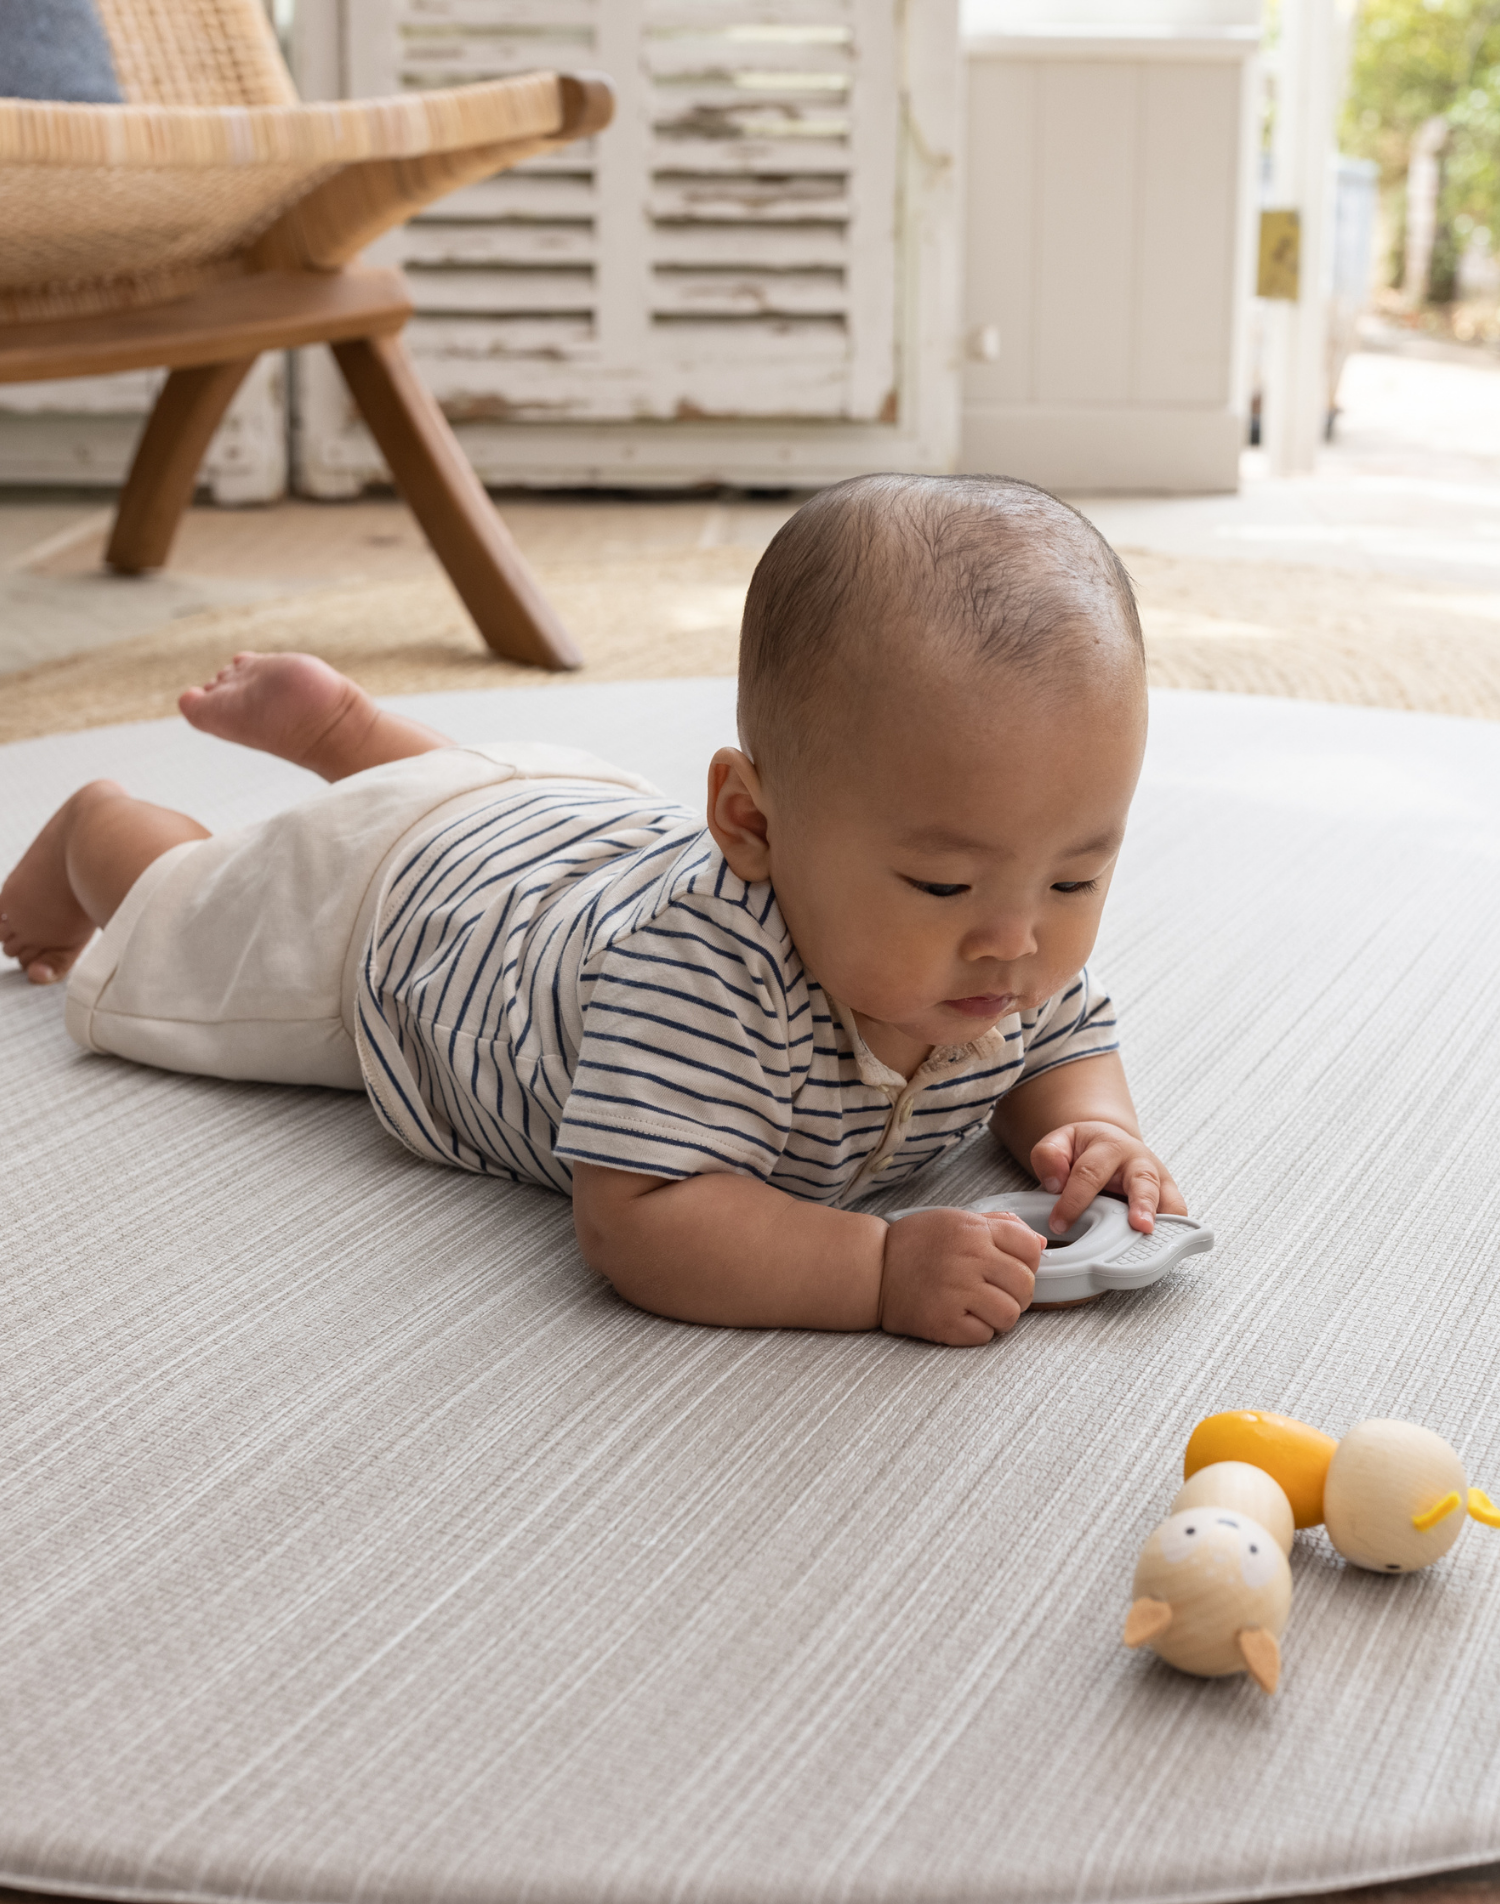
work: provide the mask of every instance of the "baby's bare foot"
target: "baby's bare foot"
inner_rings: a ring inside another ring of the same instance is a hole
[[[101,781],[82,788],[52,816],[0,888],[0,951],[22,966],[30,983],[51,984],[65,976],[93,935],[95,927],[73,894],[67,871],[67,840],[79,804],[102,793],[113,795],[121,791],[113,782]]]
[[[379,713],[364,690],[321,660],[308,654],[265,654],[240,653],[205,687],[187,689],[179,699],[179,709],[191,725],[214,736],[267,752],[335,780],[361,765],[360,750]]]

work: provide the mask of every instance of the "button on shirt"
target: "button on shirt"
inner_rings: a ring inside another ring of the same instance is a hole
[[[672,1179],[717,1172],[748,1174],[805,1199],[836,1206],[909,1177],[975,1131],[1014,1084],[1060,1064],[1118,1049],[1112,1003],[1086,970],[1035,1011],[1012,1015],[966,1045],[935,1048],[909,1081],[873,1056],[849,1012],[803,966],[768,884],[740,881],[695,815],[661,797],[600,783],[550,781],[506,788],[414,843],[387,883],[366,956],[359,998],[358,1040],[368,1089],[381,1121],[416,1153],[460,1167],[568,1190],[577,1160]]]

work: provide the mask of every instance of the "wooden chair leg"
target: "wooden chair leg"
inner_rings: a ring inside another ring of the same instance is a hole
[[[235,393],[256,360],[254,356],[234,362],[175,370],[168,376],[140,439],[120,501],[104,560],[118,572],[133,574],[165,565],[181,517],[191,500],[198,471],[212,436]]]
[[[430,392],[420,378],[400,335],[388,335],[333,345],[334,356],[356,402],[400,489],[489,647],[499,655],[551,669],[580,667],[581,653],[539,587]]]

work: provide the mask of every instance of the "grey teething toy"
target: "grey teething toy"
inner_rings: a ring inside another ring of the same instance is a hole
[[[1057,1198],[1043,1191],[1024,1191],[984,1198],[966,1206],[976,1212],[1009,1211],[1048,1241],[1036,1280],[1034,1305],[1082,1301],[1112,1290],[1136,1290],[1156,1281],[1187,1256],[1213,1248],[1213,1233],[1200,1223],[1180,1216],[1157,1214],[1154,1231],[1148,1235],[1130,1228],[1126,1203],[1100,1196],[1062,1236],[1052,1237],[1046,1223]],[[939,1206],[916,1206],[893,1213],[892,1222],[919,1209]]]

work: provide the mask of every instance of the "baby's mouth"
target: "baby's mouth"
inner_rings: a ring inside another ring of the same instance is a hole
[[[1016,1007],[1015,994],[985,994],[945,1000],[944,1004],[949,1009],[974,1018],[999,1019],[1011,1013]]]

